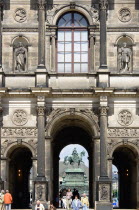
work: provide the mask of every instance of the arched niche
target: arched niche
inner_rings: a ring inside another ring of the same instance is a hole
[[[133,47],[134,43],[131,37],[127,36],[128,35],[124,35],[119,38],[118,39],[116,44],[117,48],[117,65],[118,73],[123,74],[131,74],[133,71]]]
[[[12,42],[11,46],[13,47],[13,69],[14,73],[26,73],[28,69],[28,52],[29,42],[27,38],[21,35],[16,37],[12,40]]]

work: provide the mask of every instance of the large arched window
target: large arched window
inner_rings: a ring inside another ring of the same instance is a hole
[[[87,73],[88,71],[88,31],[87,29],[88,23],[84,16],[78,13],[74,12],[69,12],[60,17],[58,21],[58,28],[57,49],[57,69],[58,73]]]

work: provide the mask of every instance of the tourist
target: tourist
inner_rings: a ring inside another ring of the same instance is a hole
[[[53,202],[51,202],[50,205],[50,210],[56,210],[56,208],[53,204]]]
[[[7,189],[5,194],[4,197],[5,210],[11,210],[11,206],[12,200],[13,202],[12,196]]]
[[[3,189],[0,194],[0,210],[4,210],[4,193],[5,193]]]
[[[72,193],[70,189],[69,188],[66,194],[66,208],[69,210],[71,208],[72,198]]]
[[[88,198],[84,192],[82,199],[81,197],[81,201],[83,209],[83,210],[87,210],[89,207],[89,202]]]
[[[78,198],[78,196],[75,196],[75,198],[72,202],[72,205],[71,206],[73,210],[79,210],[82,206],[81,202]]]
[[[41,202],[38,200],[37,200],[35,208],[35,210],[45,210],[43,203],[42,205]]]

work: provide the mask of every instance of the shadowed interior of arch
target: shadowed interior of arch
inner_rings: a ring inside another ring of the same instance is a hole
[[[85,148],[87,150],[89,158],[89,195],[91,208],[93,205],[93,200],[92,198],[96,196],[93,196],[93,154],[93,145],[91,135],[85,131],[85,130],[80,127],[74,126],[70,126],[65,128],[64,128],[60,131],[57,134],[53,142],[53,163],[54,167],[53,176],[53,190],[52,195],[54,202],[55,200],[55,199],[59,193],[59,156],[62,149],[66,146],[70,144],[79,144]]]
[[[9,189],[13,197],[13,201],[12,208],[21,209],[29,208],[30,202],[30,194],[32,185],[31,180],[30,174],[32,165],[32,154],[30,150],[28,148],[24,147],[21,147],[17,148],[10,154],[9,159],[10,157],[9,166]]]
[[[137,205],[137,172],[136,155],[131,149],[123,146],[121,146],[116,149],[113,154],[113,164],[117,167],[118,171],[118,188],[119,188],[118,192],[119,208],[130,209],[135,209]]]

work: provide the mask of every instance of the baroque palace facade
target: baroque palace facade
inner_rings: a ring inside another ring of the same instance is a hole
[[[89,155],[89,188],[90,206],[98,210],[103,209],[112,209],[111,183],[112,179],[112,164],[117,167],[119,176],[119,208],[139,208],[139,82],[139,0],[46,0],[0,0],[0,119],[1,131],[0,135],[1,155],[0,166],[1,188],[9,189],[14,198],[13,208],[28,208],[31,191],[33,196],[33,202],[38,199],[45,203],[56,198],[59,192],[59,154],[64,147],[70,144],[79,144],[85,147]]]

